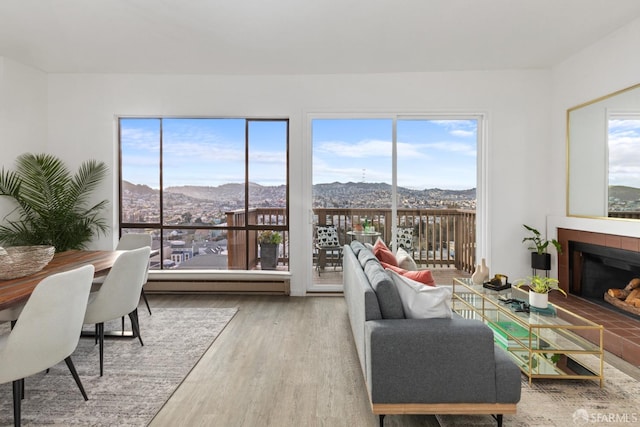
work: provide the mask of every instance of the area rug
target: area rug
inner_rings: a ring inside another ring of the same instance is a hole
[[[504,425],[511,427],[543,427],[592,426],[625,426],[640,425],[640,382],[615,368],[605,362],[604,375],[604,385],[601,389],[598,381],[576,380],[558,380],[534,379],[531,386],[523,375],[522,395],[517,414],[504,416]],[[441,427],[466,426],[495,426],[497,422],[490,416],[469,416],[437,415]]]
[[[134,338],[111,338],[105,340],[104,377],[99,377],[99,352],[93,338],[82,338],[72,358],[88,395],[89,401],[84,401],[65,363],[61,362],[47,372],[39,373],[25,379],[25,398],[22,402],[22,425],[146,426],[168,399],[237,312],[237,308],[153,308],[152,316],[140,309],[140,324],[144,347]],[[12,390],[10,383],[0,385],[0,426],[13,425]],[[120,328],[120,320],[105,325],[105,330]],[[6,332],[9,328],[4,323],[0,328],[0,333]]]

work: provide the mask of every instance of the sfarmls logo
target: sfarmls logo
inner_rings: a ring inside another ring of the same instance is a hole
[[[598,425],[615,424],[617,425],[625,423],[634,424],[640,420],[639,414],[635,413],[590,413],[584,409],[578,409],[573,414],[573,421],[575,425],[580,425],[594,424]]]

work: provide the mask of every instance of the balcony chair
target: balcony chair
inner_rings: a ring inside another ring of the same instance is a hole
[[[398,248],[402,248],[406,251],[413,256],[414,246],[413,247],[414,233],[414,229],[411,227],[398,227],[396,231],[396,240],[397,248],[393,248],[396,252]]]
[[[97,292],[91,293],[84,320],[84,324],[95,324],[96,330],[96,337],[99,343],[100,367],[100,376],[103,376],[104,332],[104,322],[128,315],[131,321],[133,331],[143,346],[139,327],[137,309],[139,303],[141,290],[147,273],[150,253],[150,246],[124,252],[119,256]]]
[[[316,267],[319,276],[329,262],[332,264],[335,272],[337,266],[342,267],[342,248],[336,228],[332,226],[316,226],[316,239],[315,247],[318,253]]]
[[[12,330],[7,334],[0,336],[0,383],[13,382],[14,426],[21,425],[21,401],[24,395],[24,378],[49,368],[64,360],[81,392],[84,399],[88,399],[70,356],[75,350],[78,344],[94,272],[93,265],[87,265],[77,269],[52,275],[45,278],[35,287],[29,299],[23,307]]]

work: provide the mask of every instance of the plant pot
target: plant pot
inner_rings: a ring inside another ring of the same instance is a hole
[[[548,306],[548,293],[538,293],[531,291],[529,291],[529,305],[535,307],[543,309],[546,309]]]
[[[532,269],[539,270],[551,270],[551,257],[549,253],[540,254],[536,252],[531,252],[531,265]]]
[[[261,243],[260,246],[260,264],[262,270],[275,270],[277,265],[279,252],[279,245],[272,243]]]

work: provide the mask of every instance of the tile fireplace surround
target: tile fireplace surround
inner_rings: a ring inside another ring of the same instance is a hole
[[[604,346],[607,351],[640,368],[640,318],[634,318],[572,294],[567,298],[557,295],[551,295],[551,301],[597,323],[604,325],[605,329],[604,336]],[[569,293],[570,274],[569,249],[569,242],[585,243],[636,252],[640,253],[640,238],[636,238],[623,236],[558,228],[558,239],[564,250],[562,254],[558,256],[558,276],[561,287]]]

